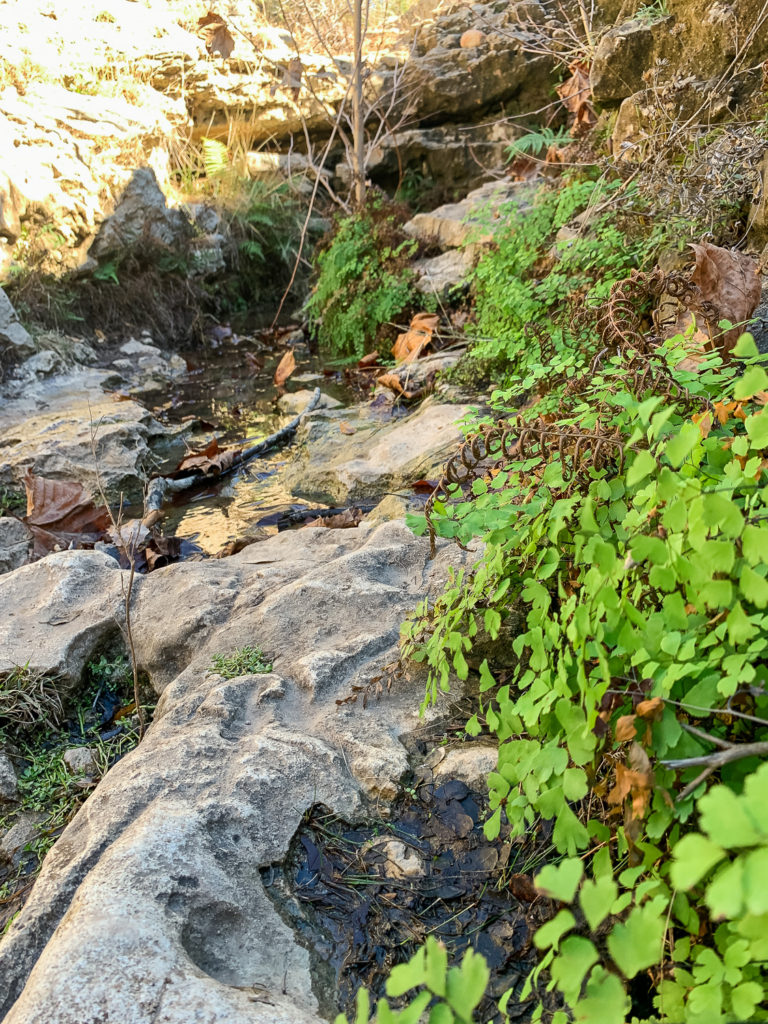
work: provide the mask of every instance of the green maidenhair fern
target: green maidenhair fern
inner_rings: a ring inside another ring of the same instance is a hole
[[[400,315],[413,300],[413,275],[406,265],[416,250],[416,243],[404,236],[393,213],[388,212],[380,200],[374,199],[364,212],[340,220],[330,245],[317,258],[318,276],[307,307],[311,323],[321,345],[336,356],[360,358],[373,344],[381,327]]]

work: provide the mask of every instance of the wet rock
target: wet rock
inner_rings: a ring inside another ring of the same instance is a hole
[[[333,505],[344,505],[407,487],[414,481],[436,475],[462,435],[454,424],[468,411],[468,406],[433,403],[428,400],[411,415],[391,422],[385,426],[374,420],[356,422],[356,433],[351,437],[340,432],[337,418],[330,414],[326,417],[314,417],[302,427],[301,439],[307,442],[298,456],[286,469],[285,482],[294,494]]]
[[[204,1018],[208,1024],[319,1022],[307,953],[265,895],[259,870],[282,860],[307,808],[320,802],[350,821],[372,802],[394,795],[409,759],[397,736],[417,727],[424,680],[420,675],[405,680],[370,711],[335,703],[397,656],[399,623],[408,607],[441,587],[449,564],[461,565],[463,553],[443,546],[430,562],[428,543],[394,522],[375,529],[302,531],[279,535],[223,561],[177,564],[141,579],[133,616],[139,661],[162,694],[154,720],[141,744],[110,771],[49,853],[28,902],[0,944],[0,974],[6,982],[0,1000],[8,1024],[44,1019],[51,1024],[82,1024],[97,1006],[100,1019],[145,1024],[161,1016],[170,1024]],[[226,680],[208,670],[214,653],[228,653],[256,639],[274,663],[272,674]],[[47,586],[47,560],[27,568],[37,575],[39,593]],[[11,656],[18,658],[27,645],[14,629]],[[71,552],[89,574],[93,555]],[[0,592],[0,613],[6,618],[8,605]],[[104,949],[109,949],[110,971],[104,971]],[[307,687],[308,655],[314,680]]]
[[[100,552],[66,551],[51,554],[39,562],[23,566],[0,578],[0,604],[5,628],[0,633],[0,673],[29,662],[30,669],[57,676],[62,687],[72,687],[79,684],[85,665],[97,648],[116,636],[124,615],[124,601],[121,583],[121,573],[115,560]]]
[[[278,407],[281,412],[287,415],[295,415],[300,413],[307,407],[313,396],[313,391],[306,389],[284,394],[278,401]],[[321,409],[332,409],[341,407],[342,403],[330,396],[322,394],[316,408]]]
[[[90,777],[96,776],[99,772],[99,768],[97,758],[97,749],[88,747],[76,747],[65,750],[62,756],[62,760],[72,775],[84,775]]]
[[[2,357],[2,349],[10,347],[12,351],[23,356],[35,352],[35,346],[32,338],[20,322],[13,306],[4,291],[0,287],[0,361]]]
[[[0,751],[0,805],[12,803],[16,802],[18,798],[18,785],[16,773],[10,758],[2,751]]]
[[[29,560],[32,551],[33,539],[31,532],[21,521],[12,517],[0,517],[0,574],[6,573],[26,564]]]

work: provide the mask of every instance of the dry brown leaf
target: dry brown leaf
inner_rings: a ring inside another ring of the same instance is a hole
[[[74,534],[81,533],[103,533],[110,522],[106,506],[96,506],[85,488],[77,482],[53,480],[36,476],[28,469],[24,479],[27,501],[27,510],[25,521],[28,525],[41,527],[51,531]]]
[[[508,884],[510,890],[515,897],[521,901],[531,903],[540,895],[534,885],[532,875],[518,873],[510,876]]]
[[[419,357],[426,348],[430,345],[434,331],[439,323],[439,316],[431,313],[419,313],[414,316],[407,332],[398,336],[391,350],[396,362],[400,363],[413,361]]]
[[[358,368],[363,369],[369,368],[374,366],[377,364],[379,357],[378,351],[373,351],[360,359],[357,364]]]
[[[296,362],[293,350],[289,349],[283,356],[276,369],[274,376],[274,383],[277,387],[281,387],[294,371],[296,367]]]
[[[695,414],[691,417],[693,422],[698,425],[700,434],[702,439],[706,439],[711,431],[713,424],[711,411],[707,410],[703,412]]]
[[[624,742],[636,739],[636,734],[635,721],[637,716],[634,714],[621,716],[617,721],[615,731],[615,736],[616,742]]]
[[[426,388],[420,388],[414,391],[409,391],[405,390],[396,372],[380,375],[375,382],[387,388],[406,400],[414,400],[423,396],[426,392]]]
[[[231,55],[235,45],[234,39],[229,31],[224,18],[212,11],[210,11],[198,19],[198,33],[204,39],[207,51],[210,55],[219,54],[226,59]]]
[[[742,324],[749,320],[760,301],[762,288],[757,260],[743,253],[704,242],[691,245],[696,258],[696,264],[691,276],[691,281],[699,287],[702,301],[712,303],[717,310],[720,319],[726,319],[735,324]],[[744,328],[737,326],[721,333],[716,323],[706,324],[711,342],[726,354],[731,352]]]
[[[646,720],[655,721],[660,721],[663,714],[664,704],[664,700],[658,697],[654,697],[649,699],[639,702],[635,710],[638,716]]]
[[[322,517],[306,522],[302,528],[314,528],[321,527],[333,529],[356,528],[363,519],[363,513],[360,509],[354,508],[349,508],[338,514],[333,516]]]
[[[340,421],[339,425],[339,429],[342,434],[348,435],[352,435],[356,433],[356,428],[352,426],[346,421]]]
[[[589,75],[589,70],[582,62],[576,62],[570,65],[571,77],[555,89],[565,108],[575,117],[571,130],[571,135],[577,135],[592,127],[597,122],[597,117],[590,101],[591,95],[591,89]]]
[[[216,438],[214,438],[203,451],[190,453],[181,460],[174,475],[183,475],[192,472],[207,476],[218,476],[233,466],[236,457],[240,454],[241,449],[220,449]]]

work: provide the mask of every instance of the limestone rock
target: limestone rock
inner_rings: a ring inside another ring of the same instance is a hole
[[[303,426],[300,437],[308,443],[297,459],[286,469],[285,482],[294,494],[317,501],[340,505],[360,501],[408,486],[417,479],[434,476],[454,449],[461,435],[454,423],[468,411],[468,406],[425,402],[417,411],[384,427],[372,420],[359,424],[355,435],[348,437],[341,433],[334,418],[313,418]]]
[[[17,355],[25,356],[35,351],[35,346],[31,337],[19,321],[16,312],[4,291],[0,287],[0,365],[2,365],[3,357],[2,349],[9,348]]]
[[[422,858],[416,849],[399,840],[387,840],[371,844],[378,848],[385,859],[382,865],[382,872],[386,877],[399,880],[422,877],[425,873],[425,866]]]
[[[434,562],[428,560],[428,543],[395,522],[371,530],[310,530],[276,536],[227,560],[171,565],[140,580],[133,623],[139,659],[162,694],[153,723],[141,744],[107,774],[48,855],[26,906],[0,943],[0,1011],[8,1024],[80,1024],[97,1012],[100,1020],[144,1024],[161,1017],[169,1024],[203,1020],[210,1024],[320,1024],[307,953],[266,896],[259,871],[282,861],[306,810],[319,801],[350,820],[365,812],[368,802],[393,795],[408,759],[397,735],[416,728],[424,680],[415,675],[368,712],[335,703],[396,655],[400,620],[413,603],[441,587],[448,563],[462,565],[465,557],[458,549],[441,547]],[[274,661],[273,674],[224,680],[209,670],[213,653],[228,653],[256,639]],[[47,589],[47,559],[31,567],[39,593]],[[91,554],[71,551],[72,560],[90,566]],[[17,658],[25,647],[13,632]],[[104,971],[104,949],[109,949],[110,971]],[[0,594],[0,614],[7,615],[6,598]]]
[[[627,22],[616,28],[610,30],[599,40],[590,72],[590,83],[594,100],[601,103],[621,100],[643,88],[643,73],[651,67],[655,33],[654,28],[642,20]]]
[[[97,775],[99,771],[96,749],[88,747],[75,747],[66,750],[62,756],[62,760],[72,775],[84,775],[89,777],[93,777]]]
[[[421,293],[427,295],[435,294],[442,299],[447,298],[449,292],[465,282],[469,274],[470,264],[462,251],[455,249],[450,249],[437,256],[414,261],[410,266],[417,278],[415,288]]]
[[[82,482],[97,496],[96,478],[98,470],[108,496],[112,498],[140,496],[142,479],[155,451],[169,455],[174,448],[183,447],[175,436],[159,424],[144,407],[133,401],[116,401],[102,389],[112,374],[92,368],[80,368],[39,381],[22,375],[16,383],[11,378],[0,406],[0,483],[19,483],[28,467],[39,475]],[[92,445],[92,428],[95,434],[95,457]]]
[[[14,867],[18,867],[24,860],[30,846],[39,836],[36,826],[45,818],[45,814],[34,812],[23,812],[17,816],[13,825],[0,838],[0,859],[10,862]]]
[[[18,797],[18,787],[16,774],[13,765],[8,756],[4,752],[0,750],[0,805],[12,803],[16,802]]]
[[[113,214],[103,223],[89,253],[93,258],[102,259],[121,253],[138,245],[171,249],[183,247],[191,233],[190,225],[181,211],[168,207],[165,195],[160,188],[154,171],[146,166],[135,170],[123,192]]]
[[[29,662],[30,669],[48,673],[59,678],[62,686],[73,687],[79,683],[85,665],[99,646],[103,648],[118,635],[124,612],[121,572],[115,560],[100,552],[65,551],[51,554],[41,561],[23,566],[0,577],[0,603],[5,627],[0,634],[0,673]]]
[[[313,391],[305,388],[295,392],[289,392],[280,397],[277,404],[280,412],[289,415],[295,415],[301,413],[307,406],[313,397]],[[315,408],[322,409],[330,409],[339,408],[343,403],[329,395],[321,394],[318,404]]]
[[[31,554],[33,539],[31,532],[20,520],[9,516],[0,517],[0,574],[9,572],[27,563]]]
[[[530,202],[536,188],[526,183],[499,182],[494,181],[475,189],[459,202],[444,205],[428,213],[418,213],[404,225],[405,232],[423,242],[437,244],[442,250],[461,247],[470,242],[481,244],[491,240],[496,212],[507,203],[523,206]]]
[[[502,167],[505,161],[508,149],[520,131],[506,122],[477,125],[440,125],[423,128],[410,128],[383,136],[369,154],[367,172],[375,183],[394,191],[403,173],[416,175],[416,181],[424,179],[427,186],[432,182],[439,183],[444,189],[465,189],[481,185],[487,176],[487,169]]]

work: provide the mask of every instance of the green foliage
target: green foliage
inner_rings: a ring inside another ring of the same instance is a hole
[[[608,296],[612,284],[652,257],[657,241],[636,234],[630,238],[618,225],[615,208],[596,212],[621,188],[621,183],[573,179],[559,189],[539,190],[532,208],[514,205],[500,211],[505,226],[495,234],[496,249],[479,263],[473,275],[476,307],[475,342],[472,349],[473,359],[505,358],[509,374],[526,378],[528,391],[546,377],[550,386],[556,376],[569,377],[588,364],[597,347],[593,334],[595,307]],[[576,235],[556,241],[557,233],[581,213],[586,220]]]
[[[546,152],[552,146],[560,145],[573,140],[567,128],[552,129],[546,125],[528,132],[510,144],[507,151],[507,161],[512,161],[521,156],[529,155],[537,157]]]
[[[375,342],[381,328],[403,313],[414,298],[413,276],[406,263],[416,253],[417,243],[406,237],[399,226],[395,211],[374,196],[362,212],[339,220],[329,245],[317,257],[318,276],[307,306],[310,321],[321,345],[335,356],[360,358]]]
[[[218,654],[213,656],[211,670],[228,679],[250,674],[264,674],[272,671],[272,663],[265,660],[263,652],[260,647],[248,645],[237,650],[230,655],[224,655]]]
[[[24,492],[6,486],[0,487],[0,516],[11,514],[21,514],[26,507],[26,498]]]
[[[474,1019],[474,1012],[484,996],[490,974],[484,958],[472,950],[466,952],[460,965],[449,968],[446,948],[433,936],[429,936],[426,942],[408,962],[394,967],[387,981],[386,990],[390,999],[402,997],[416,989],[418,990],[401,1010],[393,1010],[388,1000],[383,998],[378,1001],[374,1018],[377,1024],[416,1024],[425,1019],[431,1024],[470,1024]],[[357,1011],[354,1024],[368,1024],[370,1017],[370,996],[366,989],[360,989],[357,998]],[[340,1013],[334,1024],[349,1024],[347,1017]],[[429,1008],[429,1017],[422,1016]]]
[[[403,629],[404,653],[429,665],[428,701],[469,673],[470,653],[479,633],[495,639],[513,610],[524,622],[513,646],[520,661],[499,680],[486,661],[479,670],[480,709],[468,728],[489,730],[499,741],[498,769],[488,778],[493,812],[486,834],[497,835],[503,813],[518,836],[541,818],[553,821],[553,843],[567,860],[540,873],[540,888],[567,906],[535,935],[543,959],[527,983],[533,995],[545,984],[560,993],[571,1019],[591,1024],[650,1016],[633,979],[644,976],[659,1021],[707,1023],[766,1019],[768,902],[760,871],[768,861],[763,813],[768,773],[759,763],[768,751],[768,525],[768,413],[763,402],[768,377],[749,335],[739,341],[740,367],[712,354],[695,370],[684,369],[687,339],[679,337],[642,351],[629,342],[551,395],[552,421],[519,418],[513,427],[519,447],[486,463],[433,506],[432,523],[438,534],[466,543],[479,536],[486,546],[473,572],[455,574],[435,604],[424,602]],[[518,402],[530,385],[525,379],[494,396],[499,412]],[[529,365],[530,376],[544,380],[548,370]],[[720,763],[711,759],[720,747],[730,753]]]

